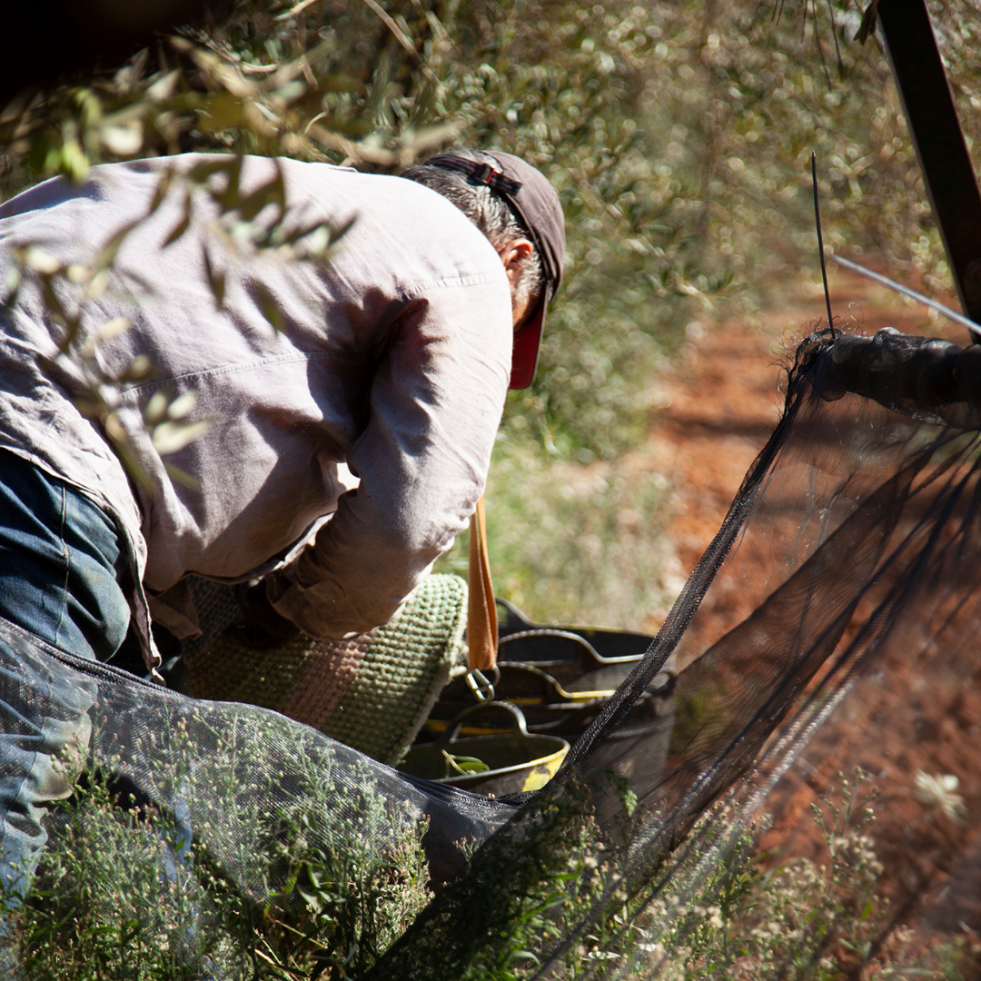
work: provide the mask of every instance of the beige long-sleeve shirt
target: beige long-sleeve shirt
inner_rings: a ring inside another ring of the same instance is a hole
[[[166,244],[185,216],[186,182],[175,179],[155,212],[143,221],[166,168],[178,174],[217,159],[193,155],[95,167],[83,186],[50,180],[0,205],[0,278],[13,262],[13,246],[34,245],[63,265],[91,267],[100,249],[123,227],[138,221],[119,248],[103,293],[85,297],[84,276],[58,277],[60,302],[81,320],[83,337],[113,318],[127,317],[130,328],[96,346],[93,363],[109,377],[120,377],[137,356],[149,356],[152,376],[103,390],[126,431],[142,481],[126,470],[99,423],[83,416],[76,399],[84,387],[78,366],[41,367],[63,333],[28,275],[13,304],[0,312],[0,444],[84,490],[115,518],[132,556],[134,610],[152,662],[146,607],[179,634],[193,631],[193,616],[181,596],[181,580],[189,573],[234,582],[279,568],[277,609],[313,635],[339,638],[386,623],[467,521],[483,488],[510,374],[511,299],[502,263],[490,243],[455,207],[437,194],[412,182],[317,164],[278,160],[286,190],[286,229],[325,223],[344,232],[326,260],[285,261],[275,249],[260,252],[236,239],[235,213],[222,215],[211,194],[192,190],[191,220],[181,236]],[[191,418],[209,420],[208,430],[179,451],[162,457],[144,427],[143,411],[157,391],[171,400],[192,392],[197,400]],[[240,182],[244,196],[276,175],[274,161],[246,157]],[[337,468],[346,464],[361,483],[347,492]],[[276,212],[269,206],[257,219],[268,227]],[[280,321],[278,333],[266,318],[273,306]],[[219,308],[213,283],[225,281]]]

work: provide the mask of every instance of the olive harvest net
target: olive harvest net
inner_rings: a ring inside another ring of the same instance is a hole
[[[910,716],[909,739],[929,756],[930,741],[961,741],[970,760],[980,656],[981,514],[978,476],[981,418],[981,349],[883,331],[871,337],[821,332],[802,341],[790,367],[784,415],[750,470],[715,539],[696,567],[648,651],[543,789],[496,800],[412,778],[282,716],[253,706],[190,699],[109,668],[70,658],[5,625],[0,692],[14,701],[23,671],[75,682],[51,687],[54,705],[68,722],[82,713],[92,722],[75,761],[89,790],[128,804],[123,817],[68,808],[51,815],[46,878],[71,869],[67,852],[125,829],[122,863],[156,904],[156,942],[189,963],[187,977],[251,978],[262,964],[226,924],[227,908],[252,910],[256,921],[284,921],[295,911],[296,934],[327,922],[322,976],[421,981],[473,978],[655,978],[665,970],[663,938],[675,929],[686,905],[756,813],[778,810],[789,781],[832,760],[838,768],[864,762],[871,746],[903,768],[907,745],[881,746],[880,722],[898,713]],[[981,887],[981,787],[971,785],[976,766],[961,787],[967,804],[953,833],[895,878],[896,913],[925,929],[958,920],[977,930],[978,909],[950,906]],[[667,658],[674,657],[673,722],[666,754],[661,730],[633,710],[662,679]],[[949,728],[915,729],[917,703],[959,697]],[[399,903],[412,876],[441,886],[421,908]],[[357,905],[360,947],[339,954],[340,925]],[[364,902],[370,891],[391,893],[384,922],[370,922]],[[669,891],[682,900],[671,907],[657,902]],[[833,727],[847,717],[847,737]]]

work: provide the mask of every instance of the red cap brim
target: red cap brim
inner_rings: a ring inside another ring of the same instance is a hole
[[[536,315],[513,335],[513,345],[512,362],[509,389],[520,390],[529,388],[535,376],[540,350],[545,314],[549,299],[546,295]]]

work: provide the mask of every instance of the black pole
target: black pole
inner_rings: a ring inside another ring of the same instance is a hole
[[[811,161],[813,193],[816,229],[823,285],[827,308],[828,320],[828,326],[833,340],[835,333],[828,281],[826,263],[824,252],[819,203],[819,191],[817,174],[816,153],[812,150]]]
[[[964,311],[970,319],[981,323],[981,192],[965,141],[924,0],[879,0],[878,17],[892,69],[923,175],[927,191],[946,251],[952,274]]]

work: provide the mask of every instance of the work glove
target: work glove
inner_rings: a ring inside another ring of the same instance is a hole
[[[267,593],[267,582],[263,580],[239,583],[235,588],[235,595],[243,614],[241,623],[232,628],[232,633],[236,640],[245,646],[258,650],[264,650],[282,645],[300,633],[300,629],[290,620],[279,614],[273,607]]]

